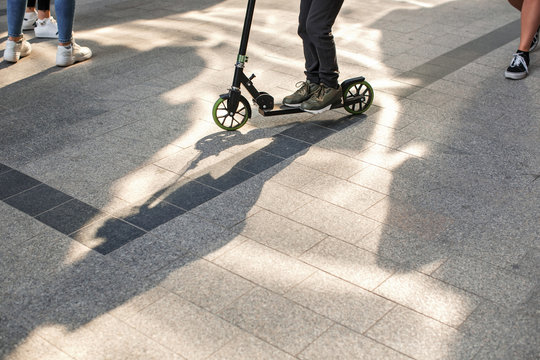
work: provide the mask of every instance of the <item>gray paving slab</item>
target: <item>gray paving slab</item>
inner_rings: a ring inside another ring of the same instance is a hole
[[[0,204],[0,232],[5,248],[15,247],[21,244],[39,234],[47,230],[47,226],[34,219],[30,216],[22,212],[17,210],[2,202]]]
[[[246,241],[246,237],[237,234],[205,219],[189,212],[166,223],[150,232],[159,238],[164,250],[167,251],[167,247],[171,248],[171,252],[175,249],[186,250],[201,257],[212,260]]]
[[[537,331],[538,325],[538,320],[535,315],[537,306],[532,308],[529,313],[521,311],[512,310],[489,301],[485,301],[474,311],[464,324],[460,327],[460,331],[475,339],[481,339],[483,345],[475,358],[483,359],[492,358],[498,359],[509,358],[516,358],[533,359],[536,355],[538,347]]]
[[[335,325],[299,354],[300,359],[372,359],[409,359],[411,358],[390,348],[374,341],[356,332],[350,330],[342,326]]]
[[[9,320],[0,313],[0,334],[2,335],[0,345],[0,354],[3,358],[16,360],[29,359],[34,360],[48,358],[67,360],[74,358],[39,336],[35,336],[28,339],[28,341],[21,345],[20,338],[26,338],[28,334],[28,330],[14,323],[13,320]]]
[[[390,197],[386,197],[363,212],[363,215],[369,218],[385,224],[397,227],[421,237],[427,238],[431,238],[435,237],[443,231],[455,221],[452,218],[420,207],[416,207]]]
[[[387,196],[386,195],[357,185],[353,183],[340,179],[330,175],[323,175],[305,186],[301,190],[319,199],[324,200],[341,207],[361,214]]]
[[[235,300],[255,287],[254,284],[239,276],[215,265],[203,259],[191,258],[193,259],[179,259],[171,263],[151,276],[150,279],[153,283],[159,283],[162,287],[199,306],[213,313],[218,313],[220,310],[229,305]]]
[[[106,358],[112,353],[119,357],[133,357],[153,359],[162,359],[181,360],[185,358],[175,353],[166,347],[157,343],[134,329],[125,323],[110,315],[106,315],[97,319],[84,329],[68,332],[62,329],[51,327],[46,327],[38,331],[39,335],[55,346],[76,359],[87,359]]]
[[[171,294],[154,303],[127,320],[129,325],[164,346],[187,358],[200,359],[207,357],[240,334],[239,329],[214,315],[182,299],[176,295]],[[149,318],[160,319],[160,321],[148,321]],[[161,321],[167,323],[166,327],[162,326]]]
[[[296,160],[298,163],[340,178],[345,179],[353,175],[357,172],[363,169],[367,165],[362,162],[344,155],[342,155],[317,147],[313,147],[308,150],[308,152],[300,157]]]
[[[143,277],[148,276],[166,267],[170,264],[176,261],[186,263],[194,260],[197,257],[181,247],[174,247],[169,243],[163,240],[151,233],[148,233],[134,240],[114,251],[110,252],[107,256],[127,269]]]
[[[321,200],[317,199],[289,215],[291,219],[303,224],[311,227],[321,232],[335,237],[351,243],[355,243],[362,237],[376,228],[380,223],[351,211]]]
[[[481,345],[453,328],[436,321],[430,318],[399,306],[387,314],[387,315],[366,333],[367,336],[391,348],[401,352],[415,359],[472,359],[479,350]]]
[[[341,278],[368,290],[373,290],[391,276],[394,271],[396,266],[392,261],[380,257],[375,254],[334,238],[328,238],[318,244],[303,255],[302,254],[301,260],[335,276]]]
[[[366,331],[395,306],[395,303],[371,293],[338,278],[330,275],[321,271],[319,271],[286,293],[285,297],[296,302],[349,328],[361,333]]]
[[[236,301],[232,306],[228,307],[221,312],[222,317],[232,322],[246,331],[292,354],[296,354],[309,344],[331,326],[333,322],[324,317],[261,288],[257,288]]]
[[[313,200],[313,197],[305,193],[280,184],[274,181],[267,181],[265,184],[257,201],[257,206],[265,209],[280,215],[286,216],[301,207],[307,204]]]
[[[524,302],[530,295],[535,285],[533,281],[522,277],[475,259],[462,256],[458,258],[452,258],[433,273],[434,277],[441,280],[472,292],[499,304],[512,308]]]
[[[316,268],[289,256],[253,241],[248,240],[212,261],[220,266],[257,284],[278,293],[282,294],[292,287],[304,280],[315,272]]]
[[[247,333],[243,333],[216,352],[208,359],[216,360],[220,359],[220,360],[254,358],[268,360],[291,360],[295,358],[262,340],[254,336]]]
[[[231,229],[242,235],[269,247],[282,252],[293,257],[297,257],[328,236],[318,231],[278,215],[266,210],[261,211]]]
[[[453,327],[458,327],[481,302],[480,298],[474,294],[466,292],[457,287],[452,287],[433,278],[416,272],[411,272],[404,274],[396,273],[375,289],[375,293],[441,322]]]
[[[404,272],[415,270],[425,274],[430,275],[452,256],[458,252],[453,251],[451,246],[448,242],[441,240],[441,237],[424,237],[401,229],[386,225],[382,225],[361,239],[355,245],[375,253],[396,263],[400,272]]]

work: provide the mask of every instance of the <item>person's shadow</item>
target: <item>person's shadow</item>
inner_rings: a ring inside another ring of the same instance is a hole
[[[158,287],[172,272],[219,250],[237,238],[243,227],[238,225],[245,220],[257,201],[266,181],[288,166],[296,156],[303,154],[314,143],[336,132],[332,130],[345,127],[363,120],[364,116],[353,118],[346,116],[337,120],[308,122],[280,128],[254,129],[244,134],[240,132],[220,132],[201,138],[194,147],[199,153],[178,170],[178,178],[169,185],[151,195],[143,203],[123,209],[116,216],[89,226],[85,234],[93,237],[73,237],[96,251],[86,252],[80,244],[69,249],[63,239],[59,245],[62,257],[73,255],[73,260],[56,272],[35,273],[33,283],[42,284],[34,288],[27,286],[2,293],[2,308],[10,309],[10,313],[23,319],[22,326],[11,325],[10,336],[2,342],[2,355],[9,354],[35,329],[51,325],[60,326],[66,331],[73,332],[105,314],[112,312],[136,297]],[[126,243],[118,242],[112,238],[126,222],[145,228],[149,233]],[[244,150],[232,155],[227,161],[198,168],[205,160],[226,152],[234,146],[241,146]],[[290,137],[291,131],[306,131],[309,139],[316,130],[321,133],[309,142]],[[253,181],[240,196],[234,190],[249,181]],[[200,215],[201,205],[206,209],[217,209],[217,213]],[[18,323],[8,314],[3,312],[5,323]],[[220,197],[227,197],[227,207],[219,207]],[[249,147],[259,141],[266,141],[266,146]],[[16,273],[12,282],[16,282]]]
[[[527,82],[514,82],[504,79],[503,73],[508,63],[501,63],[497,72],[481,58],[495,51],[506,48],[510,57],[519,34],[519,19],[481,35],[463,33],[457,45],[445,44],[443,37],[438,46],[420,43],[407,33],[387,29],[400,26],[396,19],[434,18],[443,14],[453,14],[471,5],[464,1],[454,1],[434,7],[416,10],[395,10],[369,26],[381,31],[380,48],[383,64],[388,63],[401,68],[401,74],[392,78],[402,88],[375,89],[404,97],[397,103],[394,124],[406,123],[400,128],[396,128],[392,147],[380,148],[362,159],[375,165],[354,178],[357,183],[385,193],[389,196],[364,214],[384,224],[376,231],[358,242],[360,246],[377,253],[380,257],[379,266],[395,272],[397,279],[378,290],[384,295],[415,307],[414,291],[422,292],[420,301],[430,301],[443,293],[447,293],[446,312],[441,312],[434,306],[422,309],[440,321],[448,323],[455,321],[468,331],[447,340],[448,352],[464,358],[497,353],[498,358],[534,358],[538,342],[534,337],[533,320],[529,315],[538,295],[538,272],[519,269],[532,267],[527,252],[534,249],[539,231],[538,185],[534,181],[534,174],[538,173],[538,162],[533,159],[540,138],[537,93]],[[396,35],[411,41],[409,54],[393,54]],[[422,62],[422,51],[439,50],[441,54]],[[450,313],[469,313],[471,321],[452,319]],[[403,158],[390,168],[380,157]],[[442,288],[425,286],[432,278],[441,280]],[[431,23],[434,34],[446,24]],[[505,281],[524,276],[509,288]],[[365,140],[377,136],[376,124]],[[407,297],[399,293],[403,287],[412,292]],[[487,307],[497,308],[498,313],[484,312]],[[515,334],[522,336],[522,340],[516,341]],[[471,343],[475,343],[475,350],[471,352]],[[537,198],[533,201],[527,200],[530,196]]]

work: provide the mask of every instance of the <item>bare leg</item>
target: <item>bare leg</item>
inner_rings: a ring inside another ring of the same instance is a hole
[[[50,10],[38,10],[38,19],[41,20],[45,19],[50,17]]]
[[[518,50],[524,51],[528,52],[532,41],[534,36],[537,31],[540,24],[540,0],[523,0],[522,4],[521,19],[521,33],[520,42]]]

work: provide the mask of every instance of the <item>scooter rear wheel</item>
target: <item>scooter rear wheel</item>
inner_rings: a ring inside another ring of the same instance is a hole
[[[374,94],[373,88],[371,86],[367,81],[362,81],[353,83],[346,88],[343,93],[343,100],[346,105],[343,106],[345,110],[352,114],[361,114],[368,110],[372,103],[373,102]],[[347,104],[345,103],[354,99],[354,102]]]
[[[213,118],[216,124],[221,128],[228,131],[233,131],[238,129],[244,125],[248,121],[249,117],[249,113],[250,105],[248,101],[243,97],[240,98],[240,102],[238,108],[235,113],[231,114],[227,109],[228,107],[229,95],[224,96],[219,98],[214,105],[212,112]]]

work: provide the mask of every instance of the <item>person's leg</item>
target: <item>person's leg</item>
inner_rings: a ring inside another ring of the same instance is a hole
[[[338,81],[339,74],[336,53],[336,49],[332,32],[332,27],[344,1],[342,0],[312,0],[306,24],[306,31],[311,41],[315,47],[318,58],[319,68],[320,88],[308,99],[301,104],[300,108],[305,111],[313,113],[319,113],[330,109],[332,105],[341,101],[342,95],[342,91]]]
[[[39,20],[43,20],[50,17],[50,0],[39,0],[37,8],[38,12],[38,18]]]
[[[22,30],[26,6],[26,1],[16,0],[8,0],[7,3],[8,31],[8,38],[4,52],[4,60],[6,61],[15,63],[22,57],[29,55],[31,52],[31,45],[23,39]]]
[[[305,73],[307,80],[311,83],[318,84],[320,83],[319,72],[319,59],[315,45],[312,40],[307,31],[307,22],[313,2],[313,0],[301,0],[300,7],[298,34],[302,38],[305,63]]]
[[[519,50],[524,52],[528,52],[534,37],[537,32],[540,25],[540,0],[523,0],[522,4],[521,13],[521,32],[520,43],[518,49]]]
[[[27,3],[26,13],[27,12],[31,12],[35,11],[36,4],[36,0],[28,0]]]
[[[305,63],[305,71],[306,81],[301,81],[295,85],[299,88],[294,93],[283,98],[282,104],[293,107],[300,107],[303,102],[311,97],[311,96],[319,87],[320,80],[319,75],[319,61],[315,46],[308,35],[306,28],[307,20],[313,0],[301,0],[300,7],[298,34],[302,38]]]
[[[26,9],[23,21],[23,30],[32,30],[35,26],[36,22],[38,18],[38,14],[36,10],[36,0],[28,0]]]
[[[510,66],[505,70],[505,78],[518,80],[527,77],[529,70],[529,51],[537,46],[538,38],[538,33],[540,30],[540,0],[523,0],[521,6],[521,30],[519,47],[517,51],[513,56]],[[517,7],[520,4],[513,4]]]
[[[509,3],[518,10],[521,11],[523,2],[523,0],[508,0]]]
[[[332,32],[332,27],[344,1],[342,0],[313,0],[308,16],[306,25],[307,33],[315,47],[319,62],[319,75],[321,83],[329,87],[338,88],[338,77],[339,75],[334,38]]]
[[[60,45],[67,46],[71,44],[72,40],[72,34],[74,17],[75,9],[75,0],[55,0],[55,9],[57,18],[58,26],[58,39]]]
[[[58,24],[58,40],[59,44],[57,50],[56,61],[56,65],[64,67],[69,66],[77,62],[86,60],[92,57],[92,53],[90,49],[86,47],[82,47],[75,43],[73,39],[73,25],[75,9],[75,0],[55,0],[55,7]]]
[[[41,38],[58,38],[58,25],[54,18],[50,15],[50,0],[38,0],[38,19],[35,24],[34,32],[36,37]]]
[[[22,37],[22,28],[23,22],[26,6],[26,1],[14,0],[7,0],[8,29],[8,39],[14,41],[19,41]]]

